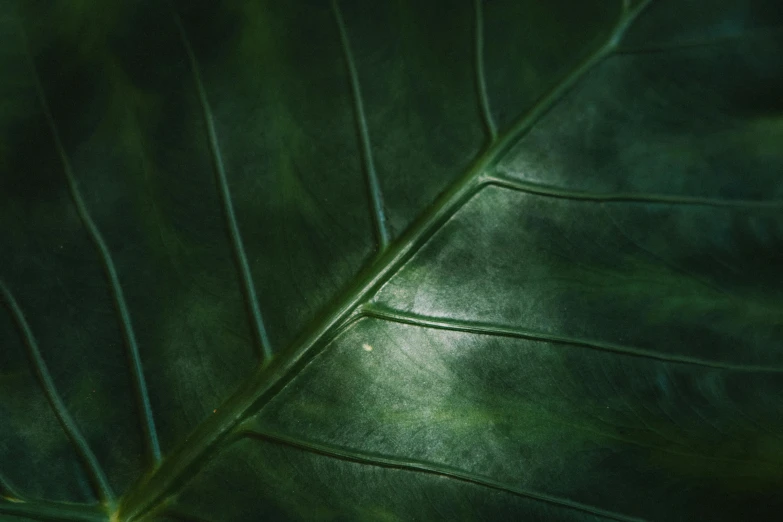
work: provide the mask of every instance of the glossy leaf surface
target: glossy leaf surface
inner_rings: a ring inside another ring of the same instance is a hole
[[[783,217],[783,8],[772,0],[518,1],[97,2],[3,1],[0,22],[0,404],[0,517],[10,520],[212,521],[279,520],[777,520],[783,504]]]

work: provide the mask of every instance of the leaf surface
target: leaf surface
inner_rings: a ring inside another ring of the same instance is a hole
[[[783,300],[777,269],[783,262],[783,60],[783,11],[775,1],[600,1],[328,2],[22,2],[4,0],[0,28],[0,276],[0,513],[10,520],[497,520],[774,520],[783,486]]]

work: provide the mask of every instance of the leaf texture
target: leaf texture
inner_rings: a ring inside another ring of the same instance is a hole
[[[0,295],[0,518],[11,520],[204,521],[287,520],[776,520],[783,483],[783,289],[777,269],[783,262],[783,9],[773,0],[464,1],[130,2],[1,1],[0,8]]]

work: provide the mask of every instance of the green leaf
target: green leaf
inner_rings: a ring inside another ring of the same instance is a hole
[[[783,282],[778,273],[783,261],[783,12],[777,0],[568,0],[213,1],[0,0],[0,391],[0,518],[7,520],[137,521],[364,520],[776,520],[783,506]]]

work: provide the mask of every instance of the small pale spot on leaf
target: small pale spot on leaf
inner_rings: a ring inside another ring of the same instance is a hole
[[[364,343],[362,346],[363,349],[368,352],[372,351],[373,347],[371,345]]]

